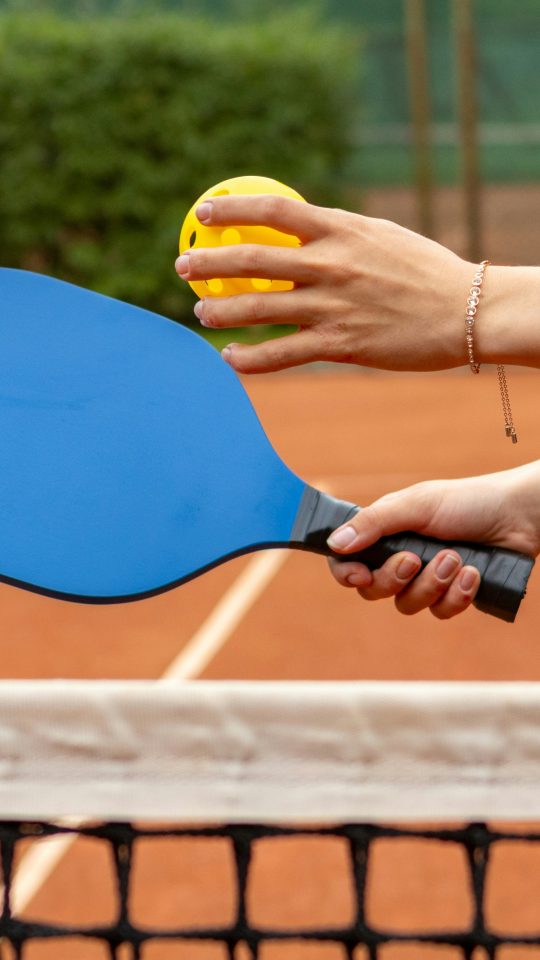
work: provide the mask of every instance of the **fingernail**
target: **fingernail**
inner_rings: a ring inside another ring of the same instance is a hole
[[[211,202],[205,201],[197,207],[196,212],[197,217],[201,223],[207,223],[210,219],[212,211],[212,206],[213,206]]]
[[[328,545],[333,549],[343,549],[352,545],[357,538],[356,530],[351,526],[346,526],[333,532],[327,541]]]
[[[221,352],[221,355],[225,362],[230,363],[232,358],[232,350],[231,346],[226,346],[228,347],[223,348]]]
[[[176,261],[176,270],[179,275],[183,277],[187,276],[189,273],[189,255],[183,253]]]
[[[202,323],[203,317],[203,301],[197,301],[193,309],[195,315]]]
[[[478,580],[478,571],[470,568],[465,568],[461,574],[459,580],[459,587],[464,592],[469,592],[474,588]]]
[[[399,580],[409,580],[418,570],[421,564],[419,558],[410,556],[412,557],[404,557],[399,564],[396,573]]]
[[[436,567],[436,571],[437,577],[441,580],[446,580],[454,573],[459,562],[458,558],[453,555],[445,555]]]

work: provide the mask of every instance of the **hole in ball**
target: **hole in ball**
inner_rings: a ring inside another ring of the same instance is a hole
[[[237,229],[233,228],[228,228],[223,230],[220,236],[220,239],[223,244],[228,245],[238,244],[241,243],[241,234]]]
[[[271,288],[272,282],[270,279],[254,278],[256,279],[252,279],[251,283],[254,289],[260,291],[266,291]]]

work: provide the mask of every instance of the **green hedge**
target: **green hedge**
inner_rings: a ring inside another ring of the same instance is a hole
[[[0,264],[40,270],[181,319],[190,315],[193,298],[172,272],[179,227],[185,212],[200,192],[222,178],[247,173],[262,174],[286,181],[315,202],[338,202],[335,187],[347,158],[352,73],[358,52],[342,31],[324,26],[304,12],[280,14],[266,23],[215,28],[209,21],[170,15],[124,19],[106,18],[68,22],[52,16],[0,16]]]

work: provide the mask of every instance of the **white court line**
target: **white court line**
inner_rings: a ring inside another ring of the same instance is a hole
[[[255,554],[216,605],[208,617],[165,671],[158,682],[184,681],[196,678],[224,645],[238,625],[283,565],[288,555],[288,551],[275,549]],[[41,840],[33,845],[21,859],[13,881],[11,893],[11,908],[13,913],[20,914],[37,894],[76,839],[77,834],[68,833]],[[62,825],[78,828],[83,821],[75,818],[61,821]]]
[[[46,838],[34,844],[22,857],[15,873],[12,884],[10,901],[12,914],[20,914],[39,891],[57,865],[64,857],[76,838],[76,834],[67,833]],[[77,828],[81,825],[82,821],[75,818],[61,820],[62,826]]]
[[[289,551],[276,549],[262,552],[253,556],[246,567],[217,604],[213,611],[162,675],[160,682],[192,679],[200,675],[208,664],[224,645],[235,629],[284,563]]]

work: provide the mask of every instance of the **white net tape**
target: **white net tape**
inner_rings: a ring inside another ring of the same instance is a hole
[[[0,681],[0,818],[47,819],[69,816],[115,820],[158,818],[182,821],[291,822],[471,819],[540,819],[540,683],[317,682],[35,681]]]

